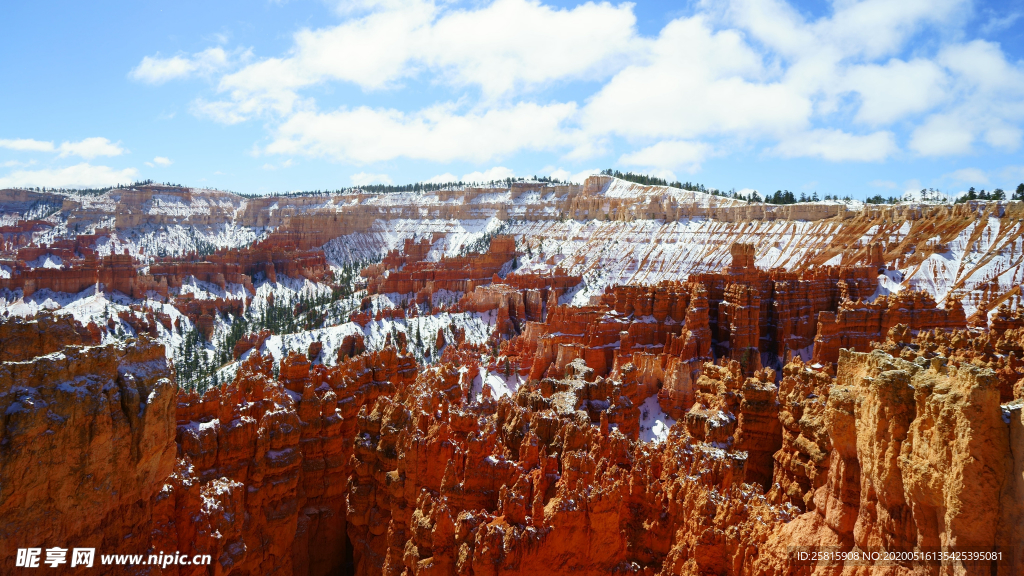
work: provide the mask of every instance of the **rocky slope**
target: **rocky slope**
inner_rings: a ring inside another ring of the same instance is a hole
[[[45,346],[55,351],[44,355],[0,362],[0,409],[4,415],[0,428],[0,559],[4,573],[13,573],[17,548],[61,545],[140,553],[151,548],[152,506],[175,463],[174,422],[176,387],[161,345],[143,341],[105,346],[73,345]],[[5,322],[0,328],[6,337],[10,328],[24,332],[22,328]],[[55,331],[46,337],[60,337]]]
[[[755,244],[755,261],[761,268],[782,268],[797,272],[827,264],[875,264],[890,271],[885,291],[913,288],[930,293],[942,305],[951,294],[960,297],[967,315],[995,310],[995,300],[1024,280],[1021,216],[1024,204],[1013,202],[977,202],[955,205],[901,203],[892,207],[829,202],[780,206],[753,204],[672,188],[638,185],[603,176],[593,176],[582,186],[519,182],[508,188],[472,188],[425,193],[368,194],[364,193],[255,198],[214,191],[152,186],[110,191],[96,196],[58,195],[17,190],[0,191],[0,215],[6,224],[0,233],[9,250],[34,241],[51,243],[58,238],[89,233],[100,236],[89,240],[101,256],[124,251],[148,257],[182,254],[205,248],[239,248],[263,237],[273,246],[293,246],[301,250],[323,246],[333,264],[377,258],[411,238],[435,238],[431,248],[453,256],[484,233],[499,229],[539,248],[542,240],[567,273],[585,277],[593,291],[609,285],[685,279],[688,274],[717,271],[732,259],[728,248],[737,241]],[[46,205],[55,210],[42,221],[28,219]]]
[[[584,186],[516,185],[418,194],[318,196],[254,199],[223,193],[151,186],[82,198],[6,191],[0,286],[0,572],[13,573],[17,548],[95,546],[98,554],[210,554],[212,566],[96,567],[97,574],[731,574],[1020,574],[1024,563],[1024,319],[1010,286],[1020,272],[1020,204],[870,207],[823,203],[782,207],[751,205],[695,193],[592,177]],[[799,546],[829,546],[841,551],[999,550],[1002,563],[897,561],[884,564],[801,563],[789,552]]]
[[[414,361],[393,349],[342,359],[330,368],[294,353],[281,362],[277,378],[267,357],[250,353],[232,384],[202,396],[175,392],[163,354],[153,343],[137,342],[134,347],[69,345],[54,354],[0,364],[0,397],[4,406],[2,510],[5,559],[19,546],[95,545],[100,551],[149,554],[161,549],[213,555],[211,573],[502,574],[506,573],[811,574],[815,567],[795,564],[787,553],[790,546],[902,550],[955,546],[1021,552],[1024,492],[1024,416],[1019,402],[1000,406],[999,378],[994,371],[906,344],[899,354],[842,352],[835,379],[797,360],[785,367],[777,394],[770,368],[745,379],[737,361],[703,365],[692,406],[661,443],[636,442],[627,417],[633,387],[595,376],[581,360],[570,363],[562,377],[532,381],[509,396],[475,401],[462,347],[451,346],[437,365],[417,372]],[[923,567],[907,561],[887,568],[887,573],[910,574]],[[198,574],[208,569],[172,567],[161,573]],[[1016,574],[1021,565],[1003,564],[995,573]],[[839,573],[842,568],[821,566],[816,573]],[[991,573],[968,563],[966,573]]]

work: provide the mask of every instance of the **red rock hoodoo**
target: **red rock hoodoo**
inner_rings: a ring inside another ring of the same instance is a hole
[[[233,194],[154,185],[138,186],[105,196],[117,214],[90,198],[4,190],[2,209],[24,215],[33,203],[48,202],[60,214],[0,228],[0,303],[0,574],[15,573],[18,548],[95,547],[98,554],[209,554],[211,565],[174,565],[158,570],[99,564],[93,574],[487,576],[537,574],[734,575],[1016,575],[1024,573],[1024,326],[1017,288],[958,284],[940,296],[917,290],[896,271],[919,267],[959,239],[986,246],[1014,244],[1020,227],[972,228],[975,221],[1024,217],[1020,204],[868,207],[856,212],[838,204],[769,206],[615,181],[602,175],[581,186],[525,183],[386,197],[361,193],[239,201]],[[154,257],[118,236],[125,229],[226,225],[250,227],[249,246]],[[999,563],[951,560],[941,565],[903,556],[884,564],[800,562],[794,546],[849,552],[998,551]],[[205,394],[190,390],[182,355],[192,346],[210,346],[215,379]],[[680,250],[670,230],[684,226],[721,225],[729,234],[707,231],[705,243]],[[499,215],[502,227],[457,246],[470,233],[452,221],[476,219],[492,231]],[[609,272],[577,248],[609,235],[596,262],[627,263]],[[208,212],[158,210],[162,201],[191,206],[199,197]],[[298,327],[242,315],[271,308]],[[42,290],[75,294],[98,286],[63,308]],[[93,232],[54,240],[59,225]],[[790,244],[799,232],[811,247],[794,257]],[[407,222],[438,221],[421,229]]]

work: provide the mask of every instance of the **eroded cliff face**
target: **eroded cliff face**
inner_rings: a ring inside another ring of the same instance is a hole
[[[997,567],[996,574],[1020,574],[1024,523],[1024,319],[997,285],[976,291],[971,270],[940,271],[936,254],[982,252],[987,262],[1003,262],[1021,240],[1017,205],[868,208],[855,214],[838,205],[781,207],[737,206],[701,195],[596,179],[581,187],[470,189],[421,197],[359,194],[304,198],[272,208],[269,200],[169,189],[127,191],[63,207],[86,223],[119,205],[127,208],[116,227],[234,225],[267,227],[261,241],[246,248],[164,258],[148,256],[135,243],[126,253],[100,254],[101,237],[44,247],[24,245],[58,228],[52,221],[3,228],[4,250],[15,252],[22,299],[29,279],[100,284],[136,297],[100,326],[46,316],[0,322],[0,552],[7,563],[19,547],[95,546],[100,553],[179,552],[212,556],[213,567],[168,567],[167,574],[461,574],[561,573],[702,574],[953,574],[958,568],[902,564],[883,568],[797,565],[787,553],[791,546],[831,545],[843,549],[969,547],[1012,551],[1016,563]],[[179,391],[161,345],[149,340],[193,324],[206,339],[252,304],[257,279],[337,288],[330,259],[384,248],[396,248],[362,270],[349,320],[333,342],[312,338],[255,331],[232,342],[230,382],[201,395]],[[474,237],[451,220],[498,217],[509,220]],[[927,294],[893,268],[934,279]],[[125,324],[140,338],[121,342],[110,335]],[[204,293],[182,291],[185,282],[213,285]],[[489,245],[475,254],[462,252],[485,235]]]
[[[351,358],[329,369],[309,363],[303,355],[290,355],[280,366],[280,379],[273,377],[273,361],[257,353],[249,355],[232,384],[201,396],[180,393],[176,410],[178,454],[176,466],[154,503],[154,515],[158,520],[153,540],[156,548],[186,550],[191,554],[211,554],[222,573],[253,574],[333,574],[349,565],[352,552],[346,536],[347,482],[353,471],[353,444],[357,430],[357,410],[409,381],[415,376],[408,361],[391,350]],[[182,568],[175,568],[182,574],[195,573]]]
[[[835,377],[795,360],[777,377],[768,369],[747,377],[736,360],[704,364],[694,386],[694,403],[661,443],[636,441],[638,379],[598,377],[581,358],[568,363],[561,376],[533,381],[500,398],[474,399],[473,356],[450,342],[440,363],[423,370],[396,349],[358,354],[355,343],[330,367],[292,352],[276,369],[269,358],[250,351],[232,383],[201,396],[176,391],[162,351],[154,344],[72,346],[26,361],[4,361],[0,368],[5,414],[2,447],[3,550],[9,563],[20,546],[95,546],[99,551],[148,554],[164,549],[213,556],[213,567],[169,567],[163,574],[223,574],[509,574],[513,573],[760,574],[862,573],[864,568],[795,565],[787,547],[833,545],[842,549],[964,547],[1020,551],[1024,521],[1024,418],[1019,403],[1000,404],[999,375],[993,370],[927,350],[928,335],[903,343],[898,329],[872,353],[842,352]],[[886,573],[911,574],[924,568],[909,563],[888,567]],[[1021,565],[1004,564],[995,573],[1016,574]]]
[[[360,416],[356,474],[350,482],[349,529],[359,574],[582,572],[762,574],[843,573],[844,568],[794,565],[786,547],[832,545],[845,550],[971,547],[1019,555],[1021,520],[1020,406],[999,404],[998,379],[993,371],[935,356],[909,362],[880,352],[843,353],[835,379],[798,361],[786,367],[783,379],[787,410],[780,411],[769,372],[744,380],[736,363],[721,367],[708,364],[697,384],[698,402],[663,444],[631,443],[619,427],[609,426],[615,409],[592,411],[607,383],[591,377],[583,362],[573,361],[564,379],[539,381],[495,402],[466,403],[457,370],[443,366],[421,377],[403,393],[384,399]],[[925,568],[908,563],[887,567],[887,572],[909,574]],[[773,492],[765,497],[758,483],[774,472]],[[1021,566],[1007,562],[996,573],[1013,575]],[[967,573],[990,573],[987,566],[967,566]],[[950,564],[937,573],[960,573]],[[775,429],[787,428],[785,443]]]
[[[0,361],[0,518],[0,565],[5,573],[13,573],[17,548],[47,546],[73,546],[141,553],[151,547],[152,504],[175,464],[174,425],[175,384],[161,345],[141,340],[118,345],[98,346],[78,345],[42,346],[43,355]],[[2,331],[9,335],[7,323]]]
[[[100,330],[94,325],[84,327],[70,317],[44,314],[31,319],[12,318],[3,323],[3,328],[0,332],[0,362],[23,362],[30,361],[37,357],[59,351],[70,345],[94,345],[100,343]]]
[[[565,273],[608,285],[683,280],[689,275],[718,270],[734,257],[729,250],[735,241],[755,244],[752,260],[762,267],[804,272],[830,264],[861,265],[890,271],[894,284],[930,293],[942,305],[951,294],[960,296],[968,318],[980,309],[987,315],[1024,277],[1024,268],[1015,256],[1022,248],[1024,204],[1016,202],[982,202],[954,205],[902,204],[887,206],[812,203],[783,206],[754,204],[667,187],[642,186],[604,176],[592,176],[582,185],[555,186],[523,181],[506,188],[471,187],[426,193],[367,194],[363,193],[254,198],[209,190],[153,186],[113,190],[97,196],[63,196],[18,190],[0,190],[0,215],[12,226],[0,226],[0,251],[70,242],[76,254],[95,251],[106,257],[127,247],[133,256],[181,255],[211,248],[241,248],[263,239],[271,246],[305,250],[324,247],[335,264],[378,258],[390,249],[401,249],[405,240],[430,238],[433,250],[437,235],[453,234],[461,239],[440,246],[449,257],[458,254],[478,231],[493,232],[498,221],[506,233],[535,242],[543,240],[560,245],[558,263]],[[45,220],[32,221],[29,206],[48,203],[58,209]],[[35,273],[41,282],[52,283],[51,272]],[[803,315],[801,321],[816,324],[817,318]]]
[[[803,483],[805,494],[815,508],[775,531],[762,564],[774,570],[785,564],[783,546],[833,545],[843,548],[902,550],[948,547],[1000,550],[1015,557],[997,570],[1001,574],[1013,574],[1020,570],[1024,518],[1019,497],[1022,488],[1020,430],[1022,424],[1020,404],[1000,406],[997,374],[968,363],[947,362],[946,358],[918,356],[912,363],[878,351],[869,354],[842,351],[836,381],[829,393],[822,418],[807,418],[825,423],[832,449],[824,482]],[[991,574],[989,565],[968,565],[966,573]],[[891,568],[892,573],[912,573],[912,565]],[[944,566],[935,573],[958,574],[953,566]],[[780,464],[791,456],[783,449]],[[789,491],[799,495],[799,487]]]
[[[479,403],[466,403],[454,367],[442,366],[420,377],[413,386],[360,414],[356,474],[349,483],[349,533],[355,546],[356,574],[482,574],[675,573],[709,571],[739,573],[747,557],[770,535],[770,528],[787,519],[786,511],[770,506],[755,488],[742,484],[743,460],[687,437],[683,430],[655,446],[630,441],[618,428],[608,426],[612,409],[595,414],[577,405],[593,406],[601,383],[591,386],[577,378],[520,388],[515,396]]]
[[[346,358],[328,370],[294,354],[280,364],[280,378],[274,376],[272,359],[250,353],[233,383],[200,396],[179,391],[161,345],[143,339],[102,346],[62,345],[49,354],[0,362],[0,407],[5,415],[0,430],[0,550],[5,574],[13,570],[18,547],[94,547],[98,554],[157,554],[163,551],[212,555],[213,567],[164,567],[163,574],[331,574],[350,563],[351,549],[346,543],[346,501],[359,408],[412,382],[416,365],[393,349]],[[33,326],[9,323],[0,325],[0,334],[23,333]],[[139,568],[100,567],[100,573],[132,573]]]

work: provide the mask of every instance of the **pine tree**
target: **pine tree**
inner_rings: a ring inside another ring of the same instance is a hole
[[[1020,183],[1017,187],[1013,195],[1013,200],[1020,200],[1024,201],[1024,183]]]

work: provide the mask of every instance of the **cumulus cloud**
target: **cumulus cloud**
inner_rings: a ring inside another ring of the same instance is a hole
[[[92,165],[84,162],[76,165],[60,168],[34,170],[16,170],[6,175],[0,177],[0,188],[23,187],[90,188],[110,186],[120,183],[128,183],[134,180],[138,174],[137,169],[129,168],[119,170],[100,165]]]
[[[15,167],[21,167],[31,165],[35,163],[35,161],[29,161],[25,162],[14,160],[10,160],[8,161],[0,162],[0,167],[8,167],[6,168]]]
[[[459,178],[455,174],[449,173],[444,173],[435,176],[424,181],[424,183],[437,184],[443,184],[455,182],[459,182]]]
[[[0,140],[0,148],[26,152],[58,152],[60,157],[78,156],[88,160],[100,156],[117,156],[126,152],[119,144],[102,137],[90,137],[76,142],[66,141],[55,147],[54,142],[28,139]]]
[[[861,101],[855,120],[870,125],[885,125],[910,115],[920,113],[931,109],[948,98],[946,90],[949,79],[944,70],[932,60],[916,59],[909,62],[891,58],[886,64],[872,64],[853,66],[847,70],[841,82],[844,87],[859,94]]]
[[[372,12],[331,27],[301,30],[294,35],[294,44],[288,56],[262,59],[221,78],[218,90],[229,95],[228,100],[199,108],[213,118],[228,122],[270,111],[287,112],[298,99],[296,90],[329,81],[349,82],[368,90],[394,88],[407,78],[429,75],[434,81],[459,88],[476,87],[489,99],[563,80],[602,78],[621,66],[641,41],[637,36],[631,4],[586,3],[571,9],[558,9],[535,0],[498,0],[479,8],[447,10],[432,1],[414,0],[393,2],[359,2],[355,4]],[[164,61],[167,74],[154,72],[154,78],[193,69],[193,60]]]
[[[911,149],[923,156],[938,156],[970,153],[974,137],[974,129],[957,114],[934,114],[927,121],[913,130],[909,144]]]
[[[698,136],[742,133],[749,136],[772,135],[804,127],[813,106],[810,98],[784,83],[767,78],[762,58],[736,30],[714,31],[705,17],[698,17],[674,20],[662,30],[644,63],[627,67],[597,92],[582,112],[582,123],[589,132],[609,132],[628,137],[665,137],[691,139]]]
[[[392,179],[386,174],[376,174],[364,172],[360,172],[350,176],[350,178],[353,185],[358,186],[373,184],[392,184]]]
[[[466,5],[437,0],[347,0],[334,3],[338,24],[297,30],[287,51],[259,58],[214,48],[190,55],[148,56],[130,73],[135,80],[157,84],[175,78],[207,75],[216,79],[215,90],[192,101],[192,114],[228,125],[260,118],[271,136],[261,153],[310,156],[361,164],[405,158],[438,162],[495,162],[525,151],[558,152],[563,161],[584,162],[616,149],[621,163],[663,171],[697,171],[709,157],[738,149],[837,162],[884,160],[902,151],[926,157],[970,154],[982,146],[1013,152],[1024,142],[1024,63],[1009,60],[998,44],[969,38],[964,26],[973,9],[969,0],[848,0],[833,2],[827,16],[809,17],[784,0],[731,0],[697,3],[694,12],[672,19],[653,37],[639,34],[632,4],[586,3],[570,8],[555,7],[540,0],[500,0]],[[433,99],[397,98],[403,105],[322,107],[311,95],[312,89],[335,84],[410,95],[426,84]],[[542,98],[543,90],[574,82],[584,90],[577,102]]]
[[[501,166],[496,166],[484,171],[477,171],[462,175],[461,182],[475,182],[484,183],[494,181],[502,180],[515,177],[516,175],[514,170]]]
[[[880,131],[865,135],[856,135],[833,129],[817,129],[786,137],[774,148],[774,152],[783,157],[816,157],[831,161],[881,161],[897,151],[894,134],[887,131]]]
[[[129,72],[129,77],[135,80],[150,84],[161,84],[171,80],[200,75],[209,75],[229,67],[231,55],[221,47],[213,47],[191,55],[177,55],[172,57],[150,56],[145,56],[139,64]]]
[[[117,156],[122,154],[126,151],[118,143],[114,143],[103,137],[94,137],[84,139],[78,142],[63,142],[58,149],[60,153],[59,156],[64,157],[73,155],[81,157],[85,159],[91,159],[100,156]]]
[[[980,40],[944,46],[938,53],[936,61],[944,67],[953,79],[956,97],[949,105],[937,110],[912,131],[910,147],[921,155],[930,156],[956,155],[971,152],[976,141],[980,140],[993,147],[1009,151],[1018,149],[1023,138],[1020,124],[1024,119],[1024,64],[1009,62],[997,44]]]
[[[752,37],[787,58],[795,59],[814,58],[877,58],[889,55],[903,47],[909,38],[928,25],[946,24],[964,16],[971,9],[968,0],[905,0],[898,2],[874,0],[835,2],[832,15],[809,22],[794,8],[784,0],[734,0],[728,3],[728,22],[747,31]]]
[[[174,162],[166,157],[157,156],[150,162],[145,162],[146,166],[153,167],[159,166],[164,167],[170,166]]]
[[[50,152],[54,151],[54,146],[53,142],[41,141],[30,139],[0,139],[0,148],[3,148],[16,151],[43,152]]]
[[[529,103],[521,103],[511,107],[459,114],[451,105],[442,105],[411,114],[392,109],[377,109],[366,107],[351,109],[344,108],[328,113],[308,112],[295,113],[278,127],[274,139],[263,151],[270,154],[309,155],[363,163],[390,160],[400,157],[445,162],[463,159],[482,161],[524,150],[548,150],[571,145],[579,140],[579,136],[565,130],[563,125],[575,112],[575,104],[540,105]]]
[[[692,173],[700,169],[701,163],[713,152],[710,145],[699,142],[677,141],[663,141],[650,146],[621,156],[619,162],[627,166],[640,166],[658,168],[664,170],[676,168],[682,168]]]
[[[595,168],[581,171],[571,175],[569,178],[563,180],[571,182],[582,183],[590,176],[600,174],[601,170]]]
[[[848,121],[878,128],[911,120],[910,150],[926,156],[970,153],[978,141],[1007,150],[1017,149],[1024,135],[1019,127],[1024,118],[1024,67],[1009,62],[997,45],[982,41],[944,43],[934,54],[905,60],[898,57],[912,37],[927,27],[954,26],[970,7],[965,0],[912,0],[896,3],[877,0],[836,3],[833,15],[811,21],[782,0],[735,0],[719,8],[669,22],[640,62],[626,67],[596,93],[581,113],[585,128],[594,133],[611,132],[628,138],[653,137],[667,141],[729,137],[732,142],[778,140],[772,149],[783,156],[810,156],[836,161],[880,160],[899,150],[894,130],[880,130],[858,137],[844,124]]]
[[[981,28],[982,33],[986,34],[993,34],[1008,29],[1016,23],[1024,14],[1017,12],[1013,12],[1002,16],[990,15],[989,19]]]

